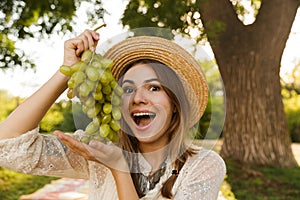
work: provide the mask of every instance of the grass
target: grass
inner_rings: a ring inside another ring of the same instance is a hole
[[[28,175],[16,172],[3,168],[0,167],[0,199],[3,200],[18,200],[22,194],[28,194],[32,193],[46,184],[58,178],[50,177],[38,176]]]
[[[274,167],[267,167],[245,166],[243,164],[230,160],[226,160],[227,170],[227,176],[226,181],[231,187],[231,189],[236,199],[251,200],[295,200],[299,199],[300,195],[300,167],[285,169]]]
[[[227,175],[221,187],[222,196],[227,200],[297,200],[300,196],[300,167],[285,169],[273,167],[267,167],[245,166],[240,163],[230,160],[226,160],[227,170]],[[18,200],[21,195],[32,193],[46,184],[58,178],[49,177],[26,175],[2,168],[0,168],[0,200]],[[297,144],[298,151],[295,154],[296,159],[300,162],[300,145]],[[214,148],[219,152],[220,145],[217,144]]]

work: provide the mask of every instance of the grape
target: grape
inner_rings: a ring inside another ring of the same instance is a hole
[[[103,94],[110,95],[111,93],[111,89],[110,85],[104,85],[102,89]]]
[[[107,124],[102,124],[100,127],[100,133],[99,133],[101,137],[107,137],[110,132],[110,126]]]
[[[112,79],[111,76],[112,76],[111,73],[108,72],[108,70],[104,70],[100,75],[100,82],[104,85],[105,85],[109,84]]]
[[[114,89],[114,91],[117,96],[121,96],[123,93],[123,87],[122,89],[119,85],[115,87],[117,88]]]
[[[113,61],[106,58],[99,54],[97,54],[90,50],[87,50],[82,53],[80,61],[77,62],[70,66],[66,66],[64,65],[60,67],[60,72],[67,76],[69,75],[67,97],[71,99],[75,97],[78,97],[82,105],[82,111],[92,120],[85,128],[86,135],[80,140],[83,142],[88,143],[92,140],[97,140],[103,142],[111,141],[115,143],[118,139],[118,132],[121,128],[120,122],[121,116],[121,95],[123,94],[123,90],[114,78],[110,69],[113,64]]]
[[[114,93],[113,92],[111,102],[113,106],[119,106],[121,104],[121,100],[120,100],[119,96],[118,96]]]
[[[93,53],[91,50],[86,50],[82,53],[81,60],[82,61],[86,63],[89,63],[92,57]]]
[[[100,100],[103,98],[103,93],[99,92],[97,92],[93,93],[93,95],[94,99],[99,101]]]
[[[73,89],[75,85],[75,78],[71,77],[68,81],[67,85],[68,83],[68,88],[71,89]]]
[[[72,71],[75,72],[79,71],[79,70],[83,71],[87,66],[87,64],[85,62],[81,61],[74,63],[71,67]]]
[[[118,85],[118,83],[114,80],[110,82],[110,86],[112,89],[116,89]]]
[[[82,142],[87,143],[90,141],[90,137],[85,135],[85,137],[84,135],[81,139]]]
[[[83,82],[79,87],[79,94],[84,97],[88,96],[89,92],[90,92],[90,88],[86,82]]]
[[[90,107],[95,106],[95,99],[92,97],[90,97],[86,99],[85,102],[84,102],[87,107]]]
[[[93,133],[97,132],[99,128],[99,124],[92,122],[90,123],[89,123],[85,130],[87,134],[92,135]]]
[[[83,82],[86,78],[86,77],[85,73],[81,71],[78,71],[74,73],[71,78],[73,78],[75,80],[75,84],[77,85]]]
[[[73,89],[69,89],[67,92],[67,97],[70,99],[74,97],[74,90]]]
[[[68,76],[72,75],[72,68],[69,66],[63,65],[60,67],[60,71],[64,74]]]
[[[121,112],[120,108],[116,107],[113,107],[112,112],[113,119],[118,120],[122,119],[121,118]]]
[[[110,141],[115,142],[119,141],[118,140],[118,135],[115,131],[111,131],[109,135],[107,137]]]
[[[103,106],[103,112],[106,114],[108,114],[112,112],[112,105],[109,103],[105,103]]]
[[[98,69],[99,68],[101,68],[101,62],[100,62],[96,60],[95,60],[91,62],[91,66]],[[95,59],[95,58],[94,57],[94,59]]]
[[[95,88],[97,83],[94,81],[92,81],[88,79],[84,81],[86,82],[86,83],[92,92],[93,91],[94,91]]]
[[[99,77],[99,74],[96,68],[92,67],[87,67],[86,72],[87,76],[89,79],[89,80],[93,81],[97,81]]]
[[[112,130],[116,131],[120,130],[121,126],[120,128],[120,122],[117,120],[111,120],[110,122],[110,126],[112,129]]]
[[[101,113],[102,115],[102,121],[101,121],[103,124],[108,123],[110,122],[112,118],[111,115],[112,114],[107,114]]]
[[[113,62],[111,60],[103,58],[101,61],[102,66],[104,66],[104,68],[110,68],[113,64]]]

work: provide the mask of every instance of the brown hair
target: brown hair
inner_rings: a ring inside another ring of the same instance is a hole
[[[178,77],[174,71],[165,65],[157,61],[142,59],[134,62],[125,67],[123,71],[123,74],[131,67],[137,64],[147,64],[151,66],[155,72],[161,82],[162,86],[172,101],[177,111],[173,114],[170,126],[168,129],[169,141],[172,147],[168,149],[168,154],[172,160],[176,160],[173,164],[174,170],[177,170],[178,174],[188,157],[195,153],[194,149],[186,147],[184,142],[184,138],[187,133],[189,128],[187,124],[188,117],[187,117],[190,110],[190,107],[187,99],[182,85]],[[121,146],[124,150],[124,154],[127,158],[130,169],[133,164],[133,157],[130,152],[138,153],[138,141],[133,135],[125,133],[124,131],[119,131],[119,141]],[[177,174],[169,174],[170,176],[163,184],[161,191],[162,196],[168,198],[172,198],[172,188],[177,178]],[[145,195],[137,185],[139,177],[137,173],[133,172],[131,175],[137,191],[139,197],[143,197]],[[130,130],[126,123],[122,119],[122,126],[124,130],[128,131]]]

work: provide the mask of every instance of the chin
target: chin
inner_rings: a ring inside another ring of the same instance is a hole
[[[156,139],[155,135],[151,135],[147,136],[144,134],[143,135],[139,134],[134,134],[134,135],[137,139],[139,142],[150,143],[156,140]]]

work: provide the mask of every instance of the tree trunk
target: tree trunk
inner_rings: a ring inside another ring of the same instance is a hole
[[[248,164],[290,167],[298,165],[291,150],[291,141],[287,127],[287,121],[285,115],[282,101],[280,79],[279,74],[282,54],[287,40],[299,5],[299,1],[293,0],[263,0],[259,13],[254,24],[246,26],[241,23],[236,14],[229,0],[211,0],[200,4],[203,11],[201,15],[204,26],[212,22],[217,21],[224,23],[226,29],[216,37],[208,37],[215,55],[225,87],[226,95],[226,117],[223,132],[224,142],[222,148],[221,155],[225,158],[232,158]]]

